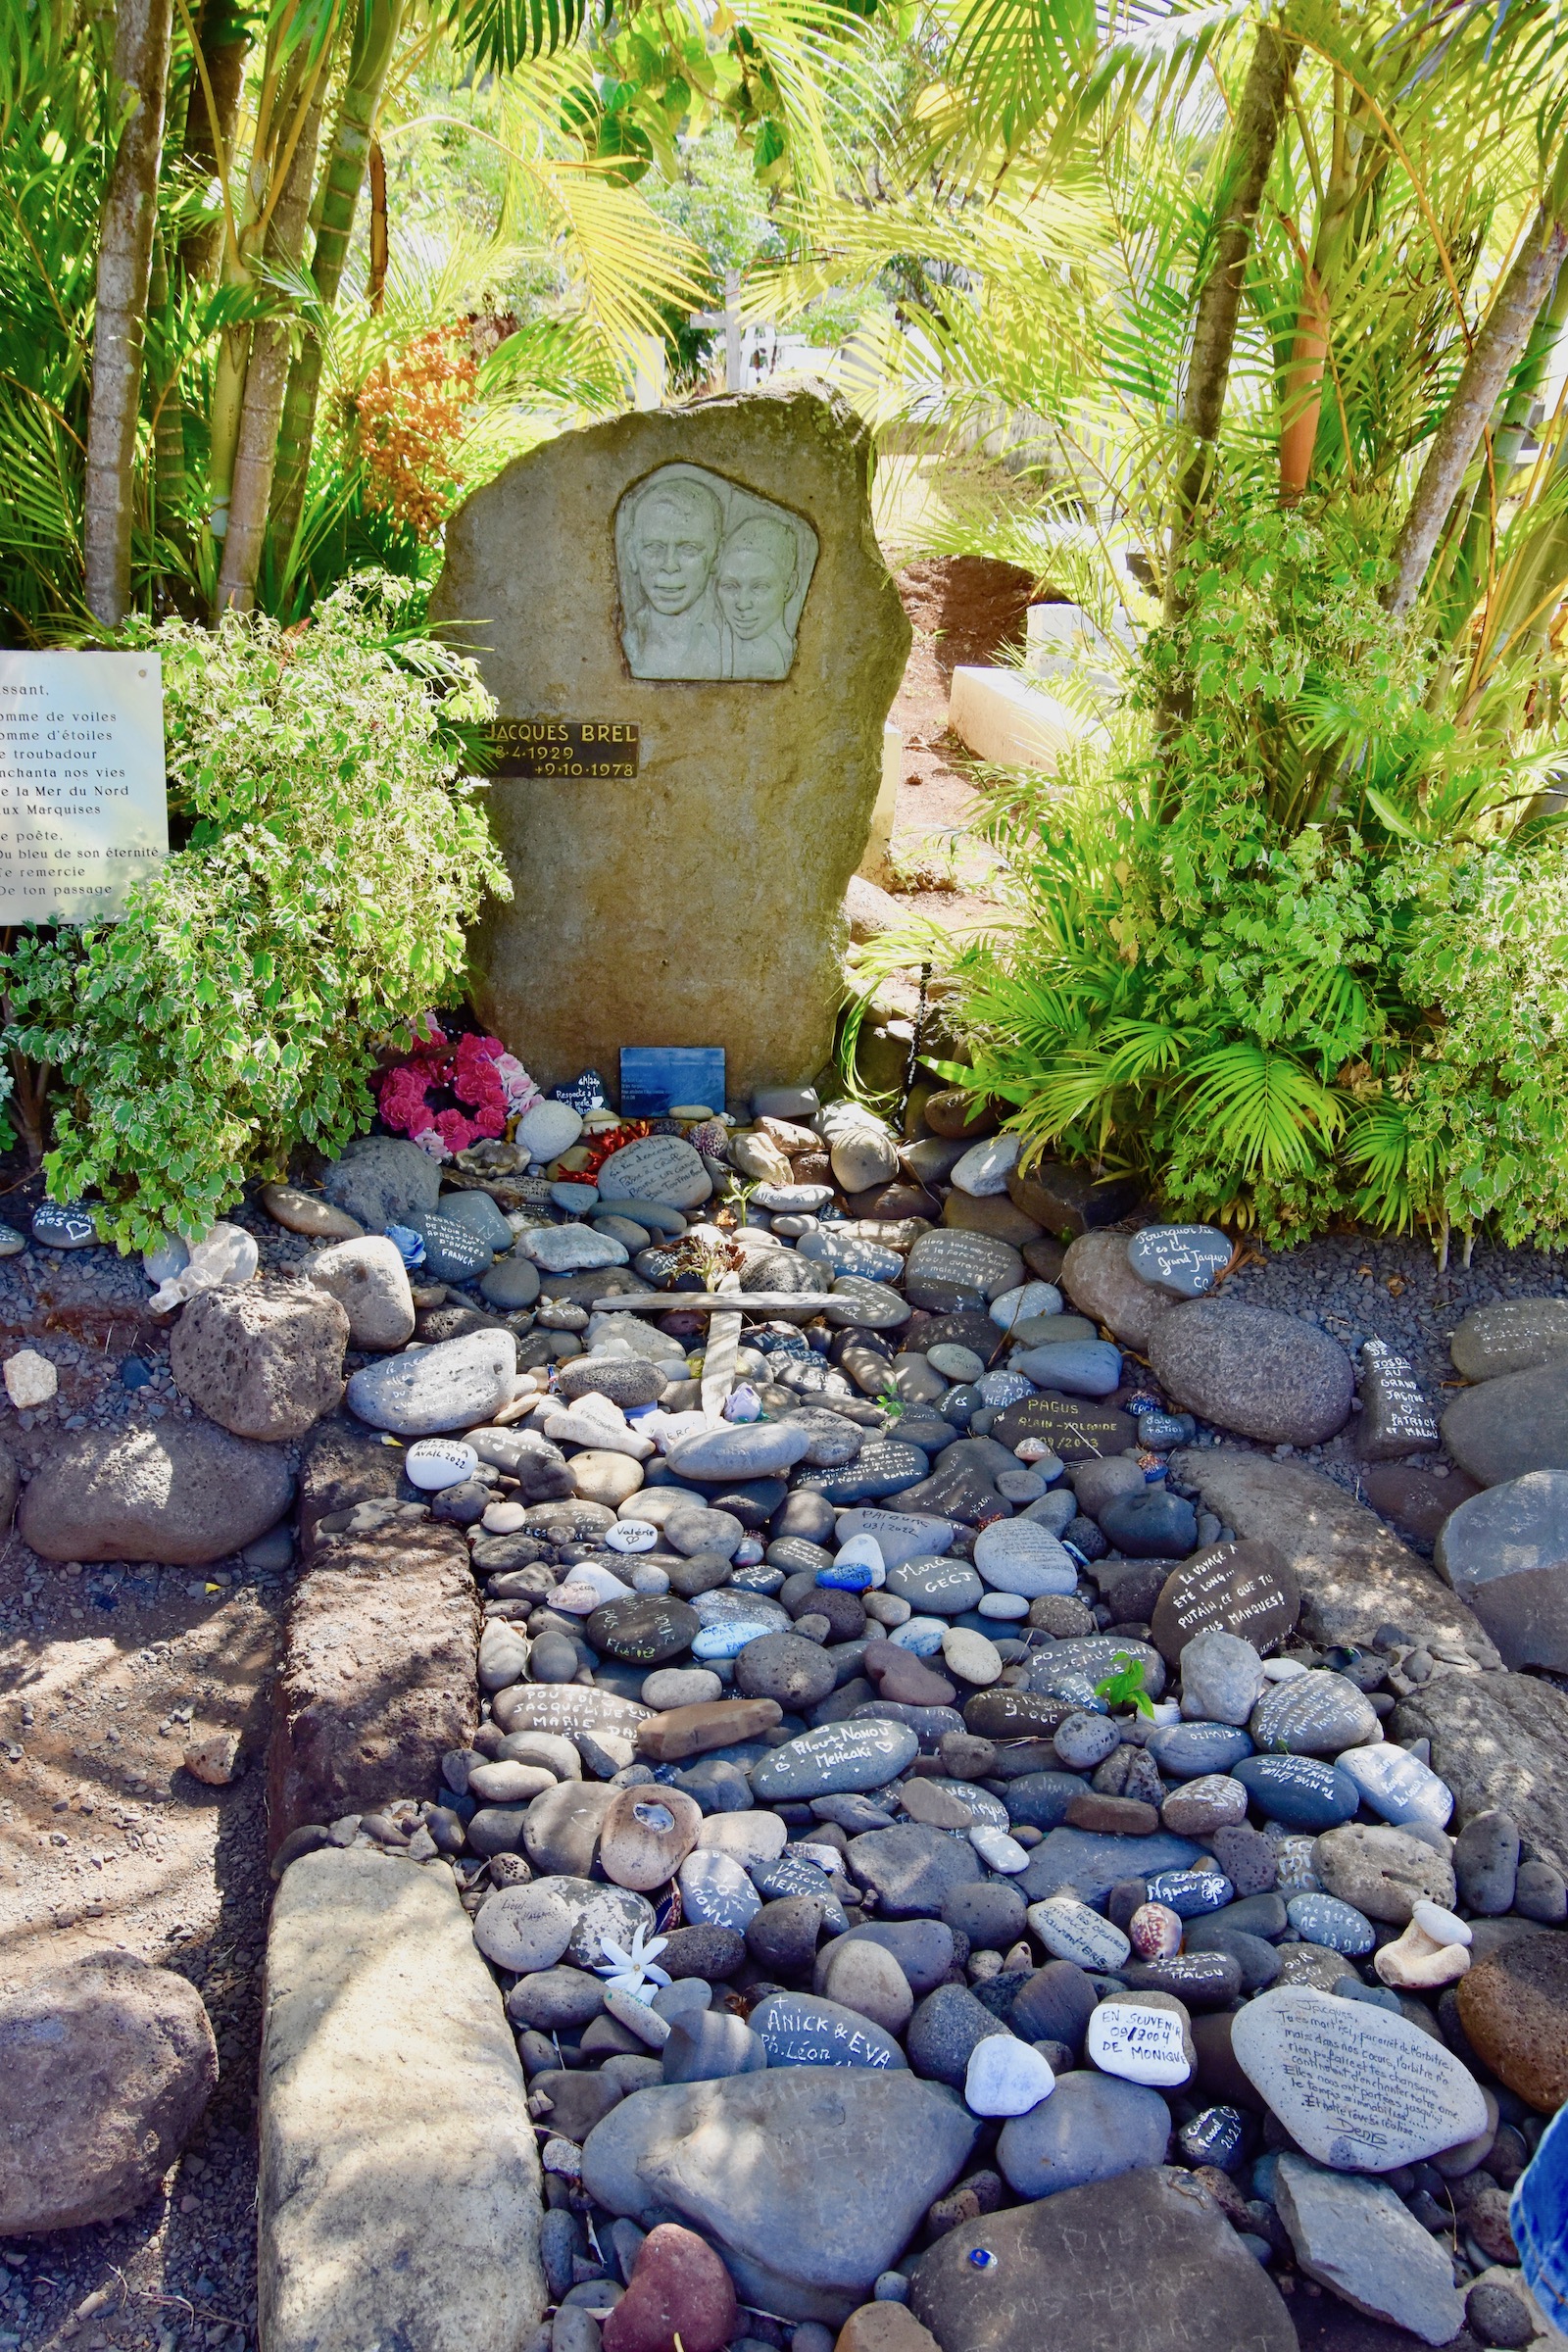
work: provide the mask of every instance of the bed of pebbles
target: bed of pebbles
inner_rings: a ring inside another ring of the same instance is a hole
[[[354,1146],[315,1196],[273,1194],[272,1213],[330,1244],[310,1270],[345,1303],[357,1355],[349,1410],[407,1448],[399,1495],[321,1522],[323,1537],[429,1518],[466,1529],[484,1597],[479,1729],[399,1802],[292,1830],[276,1858],[367,1841],[454,1872],[515,2032],[543,2153],[553,2352],[707,2352],[747,2341],[809,2352],[972,2352],[1020,2340],[1124,2343],[1132,2317],[1165,2312],[1150,2340],[1295,2344],[1290,2295],[1322,2288],[1419,2342],[1523,2345],[1545,2337],[1516,2271],[1508,2193],[1568,2084],[1564,1880],[1498,1810],[1461,1822],[1425,1747],[1390,1737],[1396,1702],[1429,1674],[1497,1664],[1484,1633],[1415,1643],[1394,1623],[1360,1645],[1310,1646],[1285,1554],[1223,1524],[1180,1472],[1226,1432],[1282,1452],[1330,1445],[1353,1420],[1365,1458],[1419,1462],[1439,1442],[1427,1399],[1386,1347],[1351,1356],[1320,1323],[1224,1296],[1231,1244],[1208,1228],[1113,1229],[1134,1203],[1064,1169],[1017,1174],[1015,1140],[984,1135],[961,1098],[934,1098],[910,1146],[864,1111],[793,1091],[755,1102],[749,1125],[696,1107],[637,1132],[555,1102],[440,1175],[411,1145]]]

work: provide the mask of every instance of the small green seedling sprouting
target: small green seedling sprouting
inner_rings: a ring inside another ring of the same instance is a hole
[[[1140,1714],[1152,1718],[1153,1706],[1144,1688],[1144,1663],[1125,1652],[1116,1652],[1112,1661],[1112,1672],[1095,1686],[1096,1695],[1104,1698],[1110,1707],[1132,1705]]]

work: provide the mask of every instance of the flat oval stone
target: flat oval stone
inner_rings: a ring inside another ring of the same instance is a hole
[[[1071,1593],[1076,1588],[1078,1570],[1056,1537],[1036,1522],[1024,1519],[998,1521],[981,1529],[974,1545],[974,1566],[990,1587],[1030,1599],[1050,1593]]]
[[[1130,1267],[1140,1278],[1183,1299],[1203,1297],[1211,1290],[1215,1277],[1228,1266],[1234,1253],[1230,1240],[1215,1227],[1202,1225],[1157,1225],[1145,1228],[1128,1239],[1127,1254]]]
[[[1381,1723],[1367,1695],[1348,1678],[1319,1668],[1267,1688],[1250,1718],[1250,1729],[1259,1750],[1318,1755],[1339,1754],[1342,1750],[1381,1740]]]
[[[1400,1827],[1419,1822],[1445,1830],[1453,1810],[1454,1793],[1430,1768],[1393,1742],[1385,1741],[1377,1745],[1352,1747],[1336,1758],[1338,1767],[1351,1779],[1369,1806],[1386,1821]]]
[[[745,1869],[733,1857],[710,1848],[699,1847],[687,1855],[678,1872],[683,1922],[693,1925],[706,1925],[742,1931],[762,1907],[762,1901]]]
[[[1247,1756],[1230,1767],[1232,1777],[1240,1781],[1267,1817],[1295,1830],[1314,1833],[1326,1831],[1350,1820],[1359,1806],[1359,1791],[1348,1774],[1340,1766],[1304,1756],[1273,1754]]]
[[[928,1476],[929,1458],[918,1446],[896,1440],[879,1440],[863,1445],[856,1460],[843,1468],[807,1472],[798,1481],[799,1487],[823,1494],[830,1502],[848,1504],[871,1500],[911,1488]]]
[[[591,1645],[602,1654],[628,1662],[653,1666],[679,1655],[690,1646],[702,1628],[695,1610],[670,1594],[613,1599],[594,1611],[586,1621],[584,1631]]]
[[[762,2042],[770,2067],[834,2067],[903,2069],[908,2063],[895,2038],[861,2015],[820,1995],[782,1991],[768,1995],[751,2013],[748,2026]]]
[[[575,1913],[547,1881],[500,1888],[486,1896],[473,1922],[474,1940],[486,1957],[499,1967],[520,1976],[551,1968],[565,1954],[575,1924]]]
[[[1151,1622],[1151,1639],[1173,1666],[1188,1642],[1200,1633],[1215,1630],[1246,1640],[1262,1656],[1276,1647],[1296,1628],[1301,1601],[1298,1580],[1283,1554],[1272,1544],[1250,1540],[1208,1546],[1176,1568],[1161,1589]]]
[[[978,1606],[985,1590],[980,1578],[968,1564],[960,1560],[913,1560],[888,1572],[886,1590],[894,1596],[906,1600],[914,1611],[927,1615],[956,1616]]]
[[[828,1322],[840,1326],[858,1326],[872,1330],[897,1329],[909,1320],[911,1309],[907,1299],[888,1285],[852,1274],[840,1275],[823,1304]]]
[[[1372,1923],[1351,1905],[1324,1892],[1307,1892],[1293,1896],[1286,1906],[1291,1923],[1304,1940],[1351,1956],[1359,1956],[1371,1950],[1376,1940]]]
[[[1152,1733],[1144,1744],[1164,1775],[1184,1781],[1228,1774],[1237,1778],[1236,1766],[1252,1755],[1252,1741],[1247,1732],[1228,1724],[1181,1723]]]
[[[1071,1962],[1089,1971],[1113,1973],[1129,1959],[1131,1947],[1128,1936],[1110,1921],[1073,1896],[1063,1894],[1030,1905],[1026,1914],[1030,1928],[1054,1958]]]
[[[1113,1394],[1122,1383],[1122,1358],[1119,1350],[1111,1344],[1100,1341],[1068,1341],[1017,1350],[1011,1366],[1038,1387],[1075,1397],[1101,1398]]]
[[[1161,1388],[1179,1405],[1223,1428],[1270,1444],[1313,1445],[1333,1437],[1349,1417],[1354,1391],[1353,1371],[1345,1348],[1303,1317],[1220,1298],[1198,1298],[1156,1316],[1149,1337],[1149,1363]]]
[[[861,1533],[872,1537],[876,1542],[888,1572],[915,1559],[944,1555],[950,1548],[956,1531],[952,1523],[942,1518],[862,1507],[843,1509],[837,1516],[836,1533],[840,1545]]]
[[[1000,1411],[991,1435],[1011,1450],[1024,1440],[1039,1439],[1065,1464],[1122,1453],[1137,1441],[1134,1419],[1117,1407],[1056,1393],[1027,1397]]]
[[[1150,1877],[1148,1883],[1148,1901],[1165,1906],[1184,1920],[1223,1909],[1233,1898],[1235,1890],[1230,1882],[1221,1873],[1179,1870],[1161,1871]]]
[[[751,1775],[753,1789],[760,1802],[770,1803],[884,1788],[907,1769],[920,1749],[916,1732],[898,1720],[857,1718],[848,1722],[824,1724],[776,1748],[756,1766]]]
[[[465,1442],[448,1438],[430,1438],[416,1441],[406,1449],[403,1468],[411,1484],[424,1492],[437,1492],[471,1479],[478,1468],[479,1456],[473,1446]]]
[[[1193,2069],[1187,2053],[1184,2020],[1178,2011],[1140,2002],[1101,2002],[1089,2021],[1085,2044],[1087,2056],[1101,2071],[1126,2081],[1150,2086],[1176,2086],[1190,2080]]]
[[[1487,2127],[1487,2109],[1481,2086],[1442,2041],[1398,2016],[1362,2000],[1346,2000],[1317,1989],[1276,1987],[1257,1995],[1231,2020],[1231,2045],[1237,2063],[1305,2154],[1333,2170],[1378,2174],[1426,2159],[1478,2134]]]
[[[597,1181],[600,1198],[607,1201],[653,1201],[683,1209],[695,1208],[710,1197],[713,1185],[699,1153],[678,1137],[654,1134],[622,1148],[608,1158],[599,1171]]]

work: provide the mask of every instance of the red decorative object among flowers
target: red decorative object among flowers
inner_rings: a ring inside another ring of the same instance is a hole
[[[465,1033],[453,1044],[430,1016],[423,1039],[408,1056],[382,1077],[377,1102],[383,1125],[408,1136],[438,1159],[446,1159],[482,1139],[504,1137],[509,1117],[518,1116],[540,1099],[538,1089],[519,1060],[497,1038]],[[428,1097],[439,1088],[449,1090],[472,1114],[457,1107],[433,1111]]]

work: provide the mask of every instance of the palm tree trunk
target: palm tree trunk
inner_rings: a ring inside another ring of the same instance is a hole
[[[226,177],[231,159],[250,39],[242,19],[232,15],[221,0],[209,0],[199,20],[198,31],[212,106],[200,75],[196,74],[187,112],[183,159],[193,175],[210,180]],[[178,257],[182,271],[190,280],[207,281],[217,274],[223,237],[222,216],[189,231],[181,240]]]
[[[1227,389],[1246,272],[1256,217],[1274,155],[1298,44],[1271,24],[1260,25],[1234,125],[1222,185],[1211,266],[1199,299],[1192,339],[1182,423],[1187,460],[1178,487],[1177,510],[1165,584],[1166,621],[1179,618],[1181,604],[1175,584],[1183,552],[1206,491]]]
[[[174,363],[163,378],[154,382],[154,444],[155,516],[159,529],[167,533],[183,509],[186,493],[186,474],[183,427],[183,408],[178,389],[178,366]],[[161,227],[155,237],[149,287],[149,314],[167,320],[171,304],[171,289],[166,241]]]
[[[323,317],[335,307],[368,155],[376,110],[402,20],[403,0],[362,0],[354,46],[328,161],[322,175],[317,203],[317,230],[312,272]],[[321,334],[309,331],[290,366],[278,440],[270,523],[274,545],[283,561],[292,554],[303,510],[324,352]]]
[[[1417,600],[1432,557],[1468,467],[1511,373],[1524,349],[1568,248],[1568,225],[1543,205],[1477,335],[1463,372],[1432,443],[1394,551],[1394,574],[1384,593],[1384,605],[1395,617],[1406,615]]]
[[[289,367],[289,321],[285,318],[262,320],[253,330],[240,417],[227,528],[223,541],[216,609],[252,611],[266,534],[272,479]],[[297,264],[303,250],[318,142],[323,75],[319,80],[286,174],[265,244],[269,260]]]
[[[119,0],[113,84],[122,123],[109,179],[98,254],[92,385],[88,424],[84,516],[84,586],[88,608],[105,627],[118,628],[129,607],[134,458],[172,33],[172,0]]]

